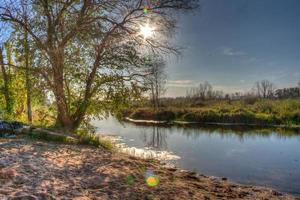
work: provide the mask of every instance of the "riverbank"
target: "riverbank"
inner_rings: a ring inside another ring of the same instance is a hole
[[[266,128],[271,130],[271,129],[275,128],[276,130],[280,130],[282,129],[286,131],[289,130],[293,130],[298,133],[299,131],[300,133],[300,125],[280,125],[264,124],[266,125],[261,124],[257,124],[237,123],[226,123],[210,122],[206,122],[186,121],[180,121],[176,120],[170,121],[164,120],[166,121],[150,120],[134,119],[127,117],[126,117],[122,120],[124,121],[133,123],[137,125],[145,125],[170,126],[174,126],[172,125],[178,126],[199,127],[211,127],[213,126],[218,127],[222,127],[225,129],[230,129],[230,128],[234,129],[234,127],[247,127],[255,129],[258,128]]]
[[[141,120],[145,120],[144,122],[162,124],[162,123],[177,124],[193,124],[197,123],[202,124],[240,125],[263,126],[286,127],[291,127],[300,128],[300,101],[297,99],[289,99],[287,100],[258,100],[254,102],[240,101],[242,100],[234,101],[213,101],[203,102],[194,106],[182,104],[183,105],[170,105],[162,107],[156,110],[150,107],[141,107],[137,106],[124,112],[124,117],[126,117],[130,120],[139,120],[137,122],[142,122]]]
[[[140,199],[233,199],[298,199],[291,196],[285,195],[271,189],[260,187],[239,185],[226,180],[197,174],[163,166],[157,161],[140,159],[100,148],[89,146],[64,144],[31,140],[24,138],[16,139],[0,139],[0,199],[79,199],[83,200],[92,199]],[[150,169],[160,180],[158,185],[154,187],[147,186],[145,182],[145,172]]]

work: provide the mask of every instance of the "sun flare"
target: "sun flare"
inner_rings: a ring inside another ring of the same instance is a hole
[[[145,39],[152,37],[154,33],[154,28],[149,25],[149,23],[146,24],[142,26],[140,26],[140,36],[141,34],[144,38]]]

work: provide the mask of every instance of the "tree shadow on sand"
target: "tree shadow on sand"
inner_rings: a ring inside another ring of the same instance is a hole
[[[103,150],[84,146],[74,146],[61,144],[37,142],[22,140],[8,140],[4,142],[0,142],[0,169],[16,171],[13,179],[7,180],[2,180],[0,188],[0,196],[8,195],[17,199],[21,197],[31,199],[57,199],[57,197],[64,199],[72,199],[82,197],[94,199],[146,199],[150,196],[155,194],[157,195],[170,192],[168,195],[174,193],[163,186],[152,188],[147,187],[145,183],[144,173],[148,167],[153,166],[150,161],[142,161],[126,156]],[[132,181],[128,181],[129,176]],[[27,195],[33,195],[31,198]]]

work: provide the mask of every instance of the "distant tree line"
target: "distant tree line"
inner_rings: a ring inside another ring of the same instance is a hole
[[[225,96],[224,95],[223,91],[215,90],[213,90],[213,88],[211,84],[209,82],[205,81],[204,83],[200,83],[198,87],[190,88],[192,89],[187,90],[187,98],[195,98],[203,100],[210,99],[221,99]]]
[[[241,93],[243,92],[227,93],[222,92],[224,91],[218,90],[214,90],[212,85],[207,81],[200,83],[198,87],[194,87],[187,90],[185,98],[192,99],[206,100],[229,99],[240,99],[248,97],[260,98],[265,99],[274,99],[279,98],[277,99],[290,98],[300,98],[300,82],[299,80],[298,86],[294,87],[278,89],[276,89],[275,84],[270,81],[266,80],[256,81],[251,91],[249,92]]]
[[[271,81],[263,80],[255,82],[253,86],[250,91],[244,92],[225,93],[221,90],[215,90],[211,84],[207,80],[195,87],[187,89],[185,96],[177,97],[174,98],[170,97],[162,97],[162,95],[165,91],[165,83],[166,77],[164,69],[164,64],[159,62],[158,60],[157,64],[152,65],[151,75],[148,80],[148,84],[150,88],[150,97],[147,101],[136,102],[137,105],[146,107],[149,106],[155,109],[172,105],[175,105],[180,107],[190,105],[199,106],[203,105],[204,101],[217,100],[226,100],[230,101],[235,100],[244,100],[250,103],[254,102],[258,99],[281,99],[296,98],[300,98],[300,80],[297,86],[293,87],[286,88],[276,89],[275,85]],[[158,71],[160,73],[153,73]]]

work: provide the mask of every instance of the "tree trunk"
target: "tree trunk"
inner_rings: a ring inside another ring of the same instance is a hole
[[[54,82],[55,86],[54,94],[56,99],[57,109],[58,111],[57,116],[57,120],[56,124],[60,126],[64,129],[70,131],[74,130],[74,121],[73,121],[69,110],[67,104],[64,92],[63,84],[62,80],[60,83],[60,78],[55,77],[54,79],[55,83]]]
[[[61,127],[67,131],[72,131],[77,128],[73,126],[75,125],[73,124],[75,123],[71,115],[67,101],[65,94],[64,87],[64,78],[63,74],[64,64],[64,54],[63,50],[54,50],[51,56],[51,60],[54,62],[52,63],[53,69],[53,80],[54,78],[53,86],[53,90],[56,101],[58,114],[57,112],[57,120],[56,124]]]
[[[0,48],[0,58],[1,70],[2,72],[4,85],[3,90],[4,95],[6,104],[6,111],[9,113],[13,112],[12,111],[11,104],[9,103],[11,103],[9,91],[9,78],[5,68],[4,63],[3,50],[4,49]]]
[[[29,32],[25,31],[24,36],[24,41],[25,59],[25,66],[26,70],[25,71],[26,87],[27,99],[27,114],[28,122],[31,123],[32,123],[32,116],[31,99],[31,83],[30,78],[29,65],[30,53],[28,39],[28,33]]]

